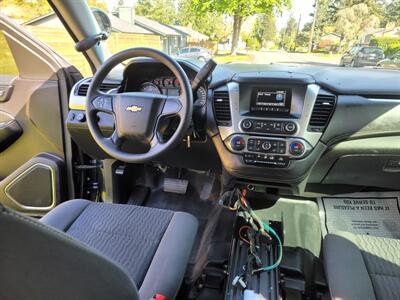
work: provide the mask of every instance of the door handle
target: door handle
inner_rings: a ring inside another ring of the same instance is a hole
[[[8,120],[1,122],[0,123],[0,152],[4,151],[6,149],[12,144],[21,136],[23,132],[22,128],[18,122],[14,119],[10,119],[12,120]]]
[[[0,84],[0,102],[5,102],[9,100],[12,94],[13,88],[13,86],[11,85],[5,86],[1,86]]]

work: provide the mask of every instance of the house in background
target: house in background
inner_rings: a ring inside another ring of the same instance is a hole
[[[165,24],[148,18],[144,16],[135,15],[134,7],[118,7],[116,11],[112,13],[119,18],[136,26],[138,26],[160,36],[163,51],[169,54],[173,54],[177,53],[179,49],[191,45],[205,45],[209,38],[209,37],[190,28],[182,26]]]
[[[116,53],[127,48],[144,46],[161,50],[169,54],[175,54],[181,48],[189,44],[200,45],[202,41],[208,40],[208,37],[189,28],[180,26],[168,25],[159,22],[142,16],[135,16],[134,7],[118,7],[118,10],[108,15],[110,19],[112,28],[112,33],[106,43],[111,53]],[[73,43],[60,20],[54,13],[49,13],[26,22],[22,24],[40,40],[44,42],[65,58],[72,64],[76,64],[82,69],[89,70],[87,63],[81,63],[82,55],[74,50]],[[85,64],[85,66],[80,66],[81,64]]]
[[[361,38],[359,43],[368,45],[373,38],[376,37],[387,37],[400,38],[400,26],[389,26],[385,28],[377,28],[369,30],[366,32],[364,34]]]
[[[196,31],[191,28],[177,25],[167,25],[173,28],[175,30],[181,33],[182,36],[184,37],[181,46],[180,44],[180,48],[188,46],[196,45],[196,46],[205,44],[208,40],[209,42],[209,38],[208,36]]]
[[[73,65],[77,67],[80,72],[85,76],[90,76],[92,71],[88,63],[82,54],[78,52],[74,49],[74,43],[58,17],[53,13],[49,13],[21,24],[37,38],[49,46]],[[111,53],[116,53],[127,48],[145,46],[163,50],[162,37],[155,33],[144,28],[118,18],[112,15],[109,15],[112,27],[112,33],[109,38],[105,42]]]
[[[319,41],[317,45],[317,49],[322,50],[324,50],[328,52],[335,52],[340,48],[341,44],[342,38],[339,34],[333,33],[326,33],[321,36]]]
[[[186,38],[186,34],[183,34],[172,28],[171,27],[157,21],[152,20],[143,16],[135,16],[134,19],[135,25],[139,26],[160,36],[161,36],[162,47],[164,51],[169,54],[173,54],[177,52],[182,46],[185,42],[184,41]]]
[[[124,40],[128,40],[127,43],[129,43],[130,47],[139,46],[147,46],[156,48],[160,50],[161,44],[161,37],[157,34],[142,27],[130,22],[119,18],[109,14],[113,34],[111,35],[110,40],[116,35],[113,33],[118,33],[123,34],[118,37],[123,37]],[[55,29],[64,30],[64,26],[59,19],[53,12],[48,14],[44,15],[26,22],[23,25],[29,30],[33,31],[38,32],[42,29],[42,30],[45,35],[47,29]],[[112,53],[118,52],[110,49]],[[43,41],[48,42],[46,38]],[[109,43],[109,39],[107,42]]]

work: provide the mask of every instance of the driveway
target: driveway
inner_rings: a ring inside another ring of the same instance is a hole
[[[255,56],[253,62],[262,64],[277,63],[289,63],[304,64],[334,66],[338,66],[340,61],[340,56],[338,55],[321,54],[303,53],[295,53],[278,50],[276,51],[255,51],[251,53]]]

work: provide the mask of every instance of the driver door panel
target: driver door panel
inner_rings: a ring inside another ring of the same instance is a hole
[[[2,69],[7,73],[7,68],[0,68],[0,96],[0,202],[5,205],[23,213],[34,215],[43,215],[54,207],[63,199],[66,188],[63,184],[62,178],[65,173],[65,150],[63,120],[63,108],[60,89],[61,85],[66,83],[58,76],[64,66],[52,52],[17,25],[0,15],[0,37],[7,48],[2,50],[8,52],[8,59],[13,59],[18,73],[13,76],[9,74],[2,74]]]

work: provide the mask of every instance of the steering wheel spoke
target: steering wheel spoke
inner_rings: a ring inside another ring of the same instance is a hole
[[[103,137],[103,143],[107,145],[108,148],[112,148],[116,150],[120,151],[122,145],[124,141],[124,139],[118,136],[117,130],[115,129],[111,135],[112,136],[107,137]]]
[[[118,149],[120,149],[123,143],[123,139],[118,135],[117,130],[114,130],[113,134],[108,138],[111,143]]]
[[[179,115],[180,117],[183,112],[182,106],[183,108],[182,102],[180,96],[169,96],[165,99],[165,103],[163,108],[161,114],[162,117],[167,116]]]
[[[113,114],[114,112],[113,104],[114,100],[114,95],[110,94],[99,93],[91,102],[91,109],[97,112],[103,112],[109,114]]]

